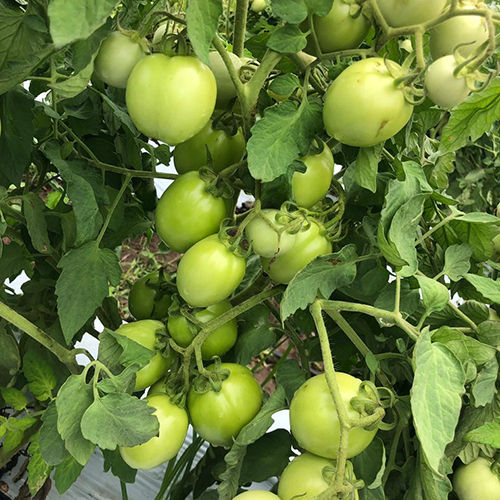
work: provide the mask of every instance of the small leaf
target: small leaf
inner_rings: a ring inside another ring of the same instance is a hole
[[[273,31],[267,43],[268,48],[279,53],[288,54],[294,54],[304,49],[308,43],[305,35],[297,26],[291,25],[285,25]]]
[[[272,3],[272,10],[274,15],[280,18],[289,23],[296,24],[300,23],[306,19],[308,13],[307,8],[303,0],[274,0]]]
[[[67,491],[71,486],[78,478],[80,474],[83,469],[83,465],[79,464],[70,454],[66,459],[55,467],[54,478],[55,485],[58,492],[61,495]]]
[[[19,418],[11,417],[4,422],[3,427],[6,432],[3,440],[2,447],[3,453],[8,453],[12,451],[21,444],[25,434],[25,432],[38,422],[37,418],[29,417]]]
[[[416,276],[422,291],[423,302],[426,312],[426,316],[436,311],[440,311],[445,308],[449,300],[449,293],[447,287],[434,279],[423,276]]]
[[[374,193],[377,191],[377,180],[378,166],[381,159],[383,144],[368,148],[360,148],[355,162],[350,167],[354,172],[354,178],[357,184],[366,189]]]
[[[470,259],[472,255],[472,248],[466,244],[461,244],[459,245],[453,245],[447,248],[445,254],[445,263],[443,273],[449,277],[453,281],[457,281],[463,277],[470,269]]]
[[[27,467],[28,473],[28,484],[30,493],[34,496],[44,484],[48,477],[52,469],[44,460],[40,452],[38,441],[38,434],[32,438],[32,440],[29,449],[29,453],[31,457]]]
[[[467,281],[473,285],[476,290],[482,294],[485,298],[490,300],[500,305],[500,279],[494,280],[490,278],[482,276],[478,276],[473,274],[466,274],[464,277]]]
[[[120,454],[119,450],[102,450],[104,458],[104,462],[103,467],[105,472],[111,470],[112,474],[117,477],[121,480],[127,483],[134,483],[135,481],[137,470],[132,468],[127,464],[124,461]]]
[[[465,437],[465,439],[472,442],[476,442],[488,445],[498,449],[500,446],[500,417],[497,417],[493,422],[489,422],[474,430],[469,432]]]
[[[40,451],[46,463],[50,465],[56,465],[62,462],[69,454],[65,447],[64,441],[63,440],[57,429],[57,413],[56,402],[52,401],[43,414],[42,419],[42,425],[39,432],[39,443]]]
[[[499,367],[497,359],[494,356],[490,361],[489,360],[479,372],[471,387],[471,392],[474,399],[474,406],[477,407],[484,406],[494,401],[495,396],[497,392],[496,385],[496,381],[498,377]]]
[[[23,212],[26,218],[27,227],[34,247],[37,250],[41,253],[49,253],[52,251],[47,229],[47,225],[45,217],[45,205],[38,195],[32,192],[23,195]]]
[[[33,350],[28,350],[23,358],[23,372],[28,382],[28,386],[33,394],[38,400],[43,401],[49,399],[52,395],[52,390],[56,387],[57,381],[55,374],[51,365],[48,364],[44,358],[40,356],[39,351]]]
[[[4,387],[0,389],[0,393],[6,405],[12,408],[17,411],[23,410],[27,404],[27,399],[25,395],[19,390],[13,387]]]

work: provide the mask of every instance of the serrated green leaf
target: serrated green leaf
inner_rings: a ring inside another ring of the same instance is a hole
[[[56,386],[57,382],[56,376],[51,365],[47,364],[45,358],[39,355],[39,351],[30,350],[25,353],[23,360],[23,372],[28,382],[28,386],[35,397],[40,401],[44,401],[51,397],[52,391]]]
[[[272,3],[272,10],[274,15],[282,19],[287,22],[292,24],[296,24],[300,23],[306,19],[308,12],[304,0],[274,0]]]
[[[500,304],[500,279],[494,280],[490,278],[482,276],[478,276],[473,274],[465,274],[464,278],[473,285],[476,290],[482,294],[485,298],[490,300],[495,303]]]
[[[493,401],[496,393],[497,393],[496,382],[499,372],[499,366],[496,358],[492,357],[479,372],[471,387],[471,392],[474,399],[474,406],[478,407],[487,405]]]
[[[29,452],[31,456],[27,469],[28,471],[28,484],[30,493],[34,496],[44,484],[48,477],[52,469],[44,460],[40,452],[38,441],[38,436],[34,436],[29,447]]]
[[[20,418],[10,417],[4,422],[3,426],[5,433],[2,445],[2,453],[8,453],[12,451],[21,444],[26,431],[35,425],[39,421],[35,418],[31,417],[26,417]]]
[[[83,465],[79,464],[70,454],[66,459],[55,467],[54,478],[55,485],[58,492],[61,495],[67,491],[71,486],[78,478],[80,474],[83,469]]]
[[[500,418],[496,418],[491,422],[489,422],[474,430],[469,432],[465,437],[465,439],[472,442],[476,442],[489,445],[495,448],[500,448]]]
[[[41,253],[50,253],[52,250],[49,238],[45,216],[45,206],[42,200],[36,194],[31,192],[23,196],[23,212],[25,216],[28,230],[34,247],[36,249]]]
[[[470,259],[472,255],[472,248],[466,244],[461,244],[459,245],[453,245],[447,248],[445,254],[445,263],[443,273],[449,277],[453,281],[457,281],[463,277],[470,269]]]
[[[282,54],[294,54],[304,49],[308,43],[305,35],[297,26],[291,25],[286,25],[272,31],[267,43],[268,48]]]
[[[27,404],[27,399],[23,392],[13,387],[0,387],[0,393],[6,405],[12,408],[17,411],[23,410]]]
[[[377,179],[378,167],[381,157],[383,148],[383,144],[381,144],[376,146],[368,148],[360,148],[355,162],[350,167],[354,172],[354,178],[357,184],[366,189],[374,193],[377,191]]]
[[[423,300],[423,304],[426,310],[426,315],[433,313],[431,312],[441,311],[447,304],[449,300],[449,291],[444,285],[434,279],[423,276],[416,276],[422,291]]]
[[[43,414],[42,419],[42,425],[39,432],[39,443],[40,451],[46,463],[50,465],[56,465],[62,462],[69,454],[65,447],[63,440],[57,429],[57,413],[56,402],[52,401]]]

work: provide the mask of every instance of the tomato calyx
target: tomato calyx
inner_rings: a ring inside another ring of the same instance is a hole
[[[194,391],[199,394],[203,394],[212,391],[217,393],[221,391],[223,382],[230,376],[230,370],[221,367],[222,363],[218,356],[216,356],[212,365],[214,368],[210,370],[205,369],[201,370],[199,366],[199,374],[193,380],[191,386]]]
[[[232,185],[224,175],[216,174],[212,168],[213,162],[210,151],[207,146],[206,150],[208,162],[208,166],[199,169],[199,173],[200,177],[206,184],[205,190],[210,194],[215,197],[227,199],[229,200],[233,198],[234,194],[234,189]]]

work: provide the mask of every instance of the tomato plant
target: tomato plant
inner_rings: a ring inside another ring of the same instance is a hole
[[[138,280],[134,283],[130,290],[130,294],[128,300],[128,304],[130,312],[137,320],[152,319],[161,319],[166,317],[171,303],[171,299],[170,295],[161,289],[160,272],[155,272],[149,274]]]
[[[492,462],[482,457],[480,457],[466,465],[462,465],[455,473],[453,479],[454,490],[460,500],[473,500],[479,498],[486,500],[495,500],[500,494],[500,480],[499,475],[491,470]]]

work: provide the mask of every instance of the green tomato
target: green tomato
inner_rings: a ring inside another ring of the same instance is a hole
[[[382,14],[389,25],[395,27],[401,27],[412,26],[418,24],[422,24],[437,18],[441,14],[448,3],[448,0],[376,0]]]
[[[262,404],[262,392],[259,385],[248,368],[234,363],[222,363],[219,367],[230,371],[229,377],[222,382],[221,390],[217,392],[210,390],[204,393],[197,393],[192,387],[188,394],[188,408],[192,424],[197,433],[212,445],[228,447],[232,445],[233,441],[243,427],[253,419],[260,409]],[[216,368],[214,364],[206,368],[212,371]]]
[[[270,258],[285,254],[294,246],[296,235],[284,231],[280,233],[277,232],[284,226],[279,217],[280,211],[273,209],[262,209],[258,215],[249,222],[245,229],[247,238],[252,247],[252,250],[258,255],[262,257]]]
[[[129,309],[132,315],[138,320],[149,319],[161,319],[167,316],[171,301],[171,297],[159,290],[155,289],[154,285],[160,284],[159,272],[153,272],[136,281],[131,288],[128,301]]]
[[[209,65],[216,79],[217,91],[217,100],[216,104],[217,108],[223,109],[226,108],[230,101],[236,97],[236,90],[230,76],[226,66],[220,55],[216,50],[209,53]],[[236,71],[238,72],[243,64],[243,61],[237,56],[231,52],[227,52]]]
[[[491,470],[491,461],[481,457],[467,465],[463,465],[456,470],[453,479],[454,490],[460,500],[498,500],[500,497],[500,477]]]
[[[184,252],[194,244],[209,235],[218,231],[220,224],[228,215],[227,205],[223,198],[218,198],[207,192],[207,185],[197,171],[187,173],[180,176],[171,184],[163,194],[157,205],[155,216],[156,231],[164,242],[173,250],[179,252]]]
[[[268,491],[264,490],[250,490],[242,493],[236,496],[233,500],[280,500],[278,496]]]
[[[431,64],[426,71],[425,76],[425,86],[428,96],[434,104],[446,109],[452,108],[459,104],[471,93],[465,77],[459,74],[455,77],[454,72],[457,67],[456,59],[452,54],[438,59]]]
[[[291,432],[301,447],[313,454],[331,459],[337,459],[340,436],[340,425],[337,412],[328,387],[325,374],[320,374],[309,379],[296,391],[290,406],[290,418]],[[342,399],[346,408],[348,416],[353,419],[359,417],[359,413],[350,405],[350,400],[359,395],[361,380],[341,372],[337,372],[337,381]],[[366,430],[362,428],[352,428],[348,434],[347,458],[353,457],[361,453],[372,442],[378,430]]]
[[[443,56],[453,54],[456,48],[461,45],[458,50],[461,56],[466,58],[472,55],[484,42],[488,40],[488,30],[485,18],[480,16],[463,15],[453,17],[447,20],[433,28],[430,35],[430,46],[431,54],[434,60],[438,59]],[[459,7],[465,9],[471,9],[476,7],[475,3],[467,2],[460,2]]]
[[[279,481],[278,493],[280,500],[291,500],[296,498],[302,500],[311,500],[315,498],[333,484],[335,469],[335,462],[309,453],[304,453],[299,456],[294,458],[284,470]],[[351,494],[346,495],[341,498],[345,499],[358,499],[358,493],[356,491]]]
[[[208,148],[212,162],[212,168],[215,172],[219,172],[228,167],[240,161],[245,151],[245,141],[241,128],[233,135],[229,135],[225,130],[213,130],[210,120],[205,127],[197,134],[187,141],[177,145],[173,154],[175,167],[178,173],[183,174],[189,171],[197,170],[201,167],[208,165],[208,161],[207,148]]]
[[[182,298],[193,307],[207,307],[227,299],[236,289],[243,279],[246,269],[245,259],[230,251],[226,245],[218,239],[218,235],[214,234],[205,238],[194,245],[188,250],[179,262],[177,273],[177,288]]]
[[[201,349],[202,359],[208,360],[215,356],[222,356],[232,348],[237,339],[238,328],[236,319],[233,319],[211,332],[209,336],[203,343]],[[169,334],[177,344],[183,347],[190,345],[197,332],[195,326],[190,324],[186,317],[179,314],[169,316],[167,325]],[[206,323],[218,317],[232,308],[231,302],[225,300],[194,313],[194,317],[202,323]]]
[[[104,82],[109,85],[119,88],[126,88],[128,79],[133,69],[138,62],[146,56],[140,43],[134,41],[128,36],[117,31],[112,33],[102,42],[94,62],[94,70],[97,76]]]
[[[406,125],[413,113],[413,106],[407,102],[403,88],[395,85],[395,75],[400,75],[402,71],[401,67],[395,62],[377,57],[356,62],[342,72],[331,84],[326,94],[323,112],[323,118],[326,130],[330,136],[347,145],[358,147],[369,147],[380,143],[392,137]],[[386,64],[390,65],[391,73],[387,68]]]
[[[264,268],[270,277],[277,283],[287,284],[295,275],[318,256],[328,254],[332,252],[332,245],[323,233],[323,228],[317,221],[312,221],[309,227],[297,233],[294,246],[285,254],[273,259],[262,258],[262,263]]]
[[[306,156],[300,160],[307,166],[305,173],[295,172],[292,179],[292,191],[293,199],[299,207],[310,208],[325,197],[328,192],[333,177],[334,169],[334,159],[331,151],[325,143],[323,143],[323,151],[318,154]]]
[[[140,445],[132,447],[120,447],[119,450],[124,461],[131,467],[135,469],[152,469],[169,460],[176,456],[183,444],[187,433],[188,425],[188,417],[185,409],[179,407],[171,402],[169,396],[162,394],[157,394],[146,398],[148,405],[156,409],[154,413],[159,422],[159,434],[148,441]]]
[[[154,320],[142,320],[131,323],[123,324],[116,330],[116,333],[122,334],[146,348],[155,352],[156,341],[156,332],[165,333],[165,327],[162,322]],[[135,391],[143,390],[151,385],[165,375],[172,363],[173,359],[173,354],[169,354],[168,357],[164,357],[160,352],[156,352],[146,366],[137,371],[136,378]]]
[[[367,35],[371,25],[367,17],[363,14],[359,4],[342,0],[334,0],[330,11],[325,16],[321,17],[315,15],[313,19],[315,31],[318,41],[322,53],[326,53],[349,49],[354,49],[358,47]],[[306,51],[310,53],[316,53],[314,43],[311,36],[309,36]],[[305,24],[304,28],[308,29],[309,24]]]
[[[130,117],[139,131],[148,136],[173,145],[183,142],[197,134],[207,123],[214,109],[217,91],[215,78],[209,67],[195,57],[185,56],[168,57],[162,54],[154,54],[144,58],[136,64],[128,80],[126,92],[126,102]]]

